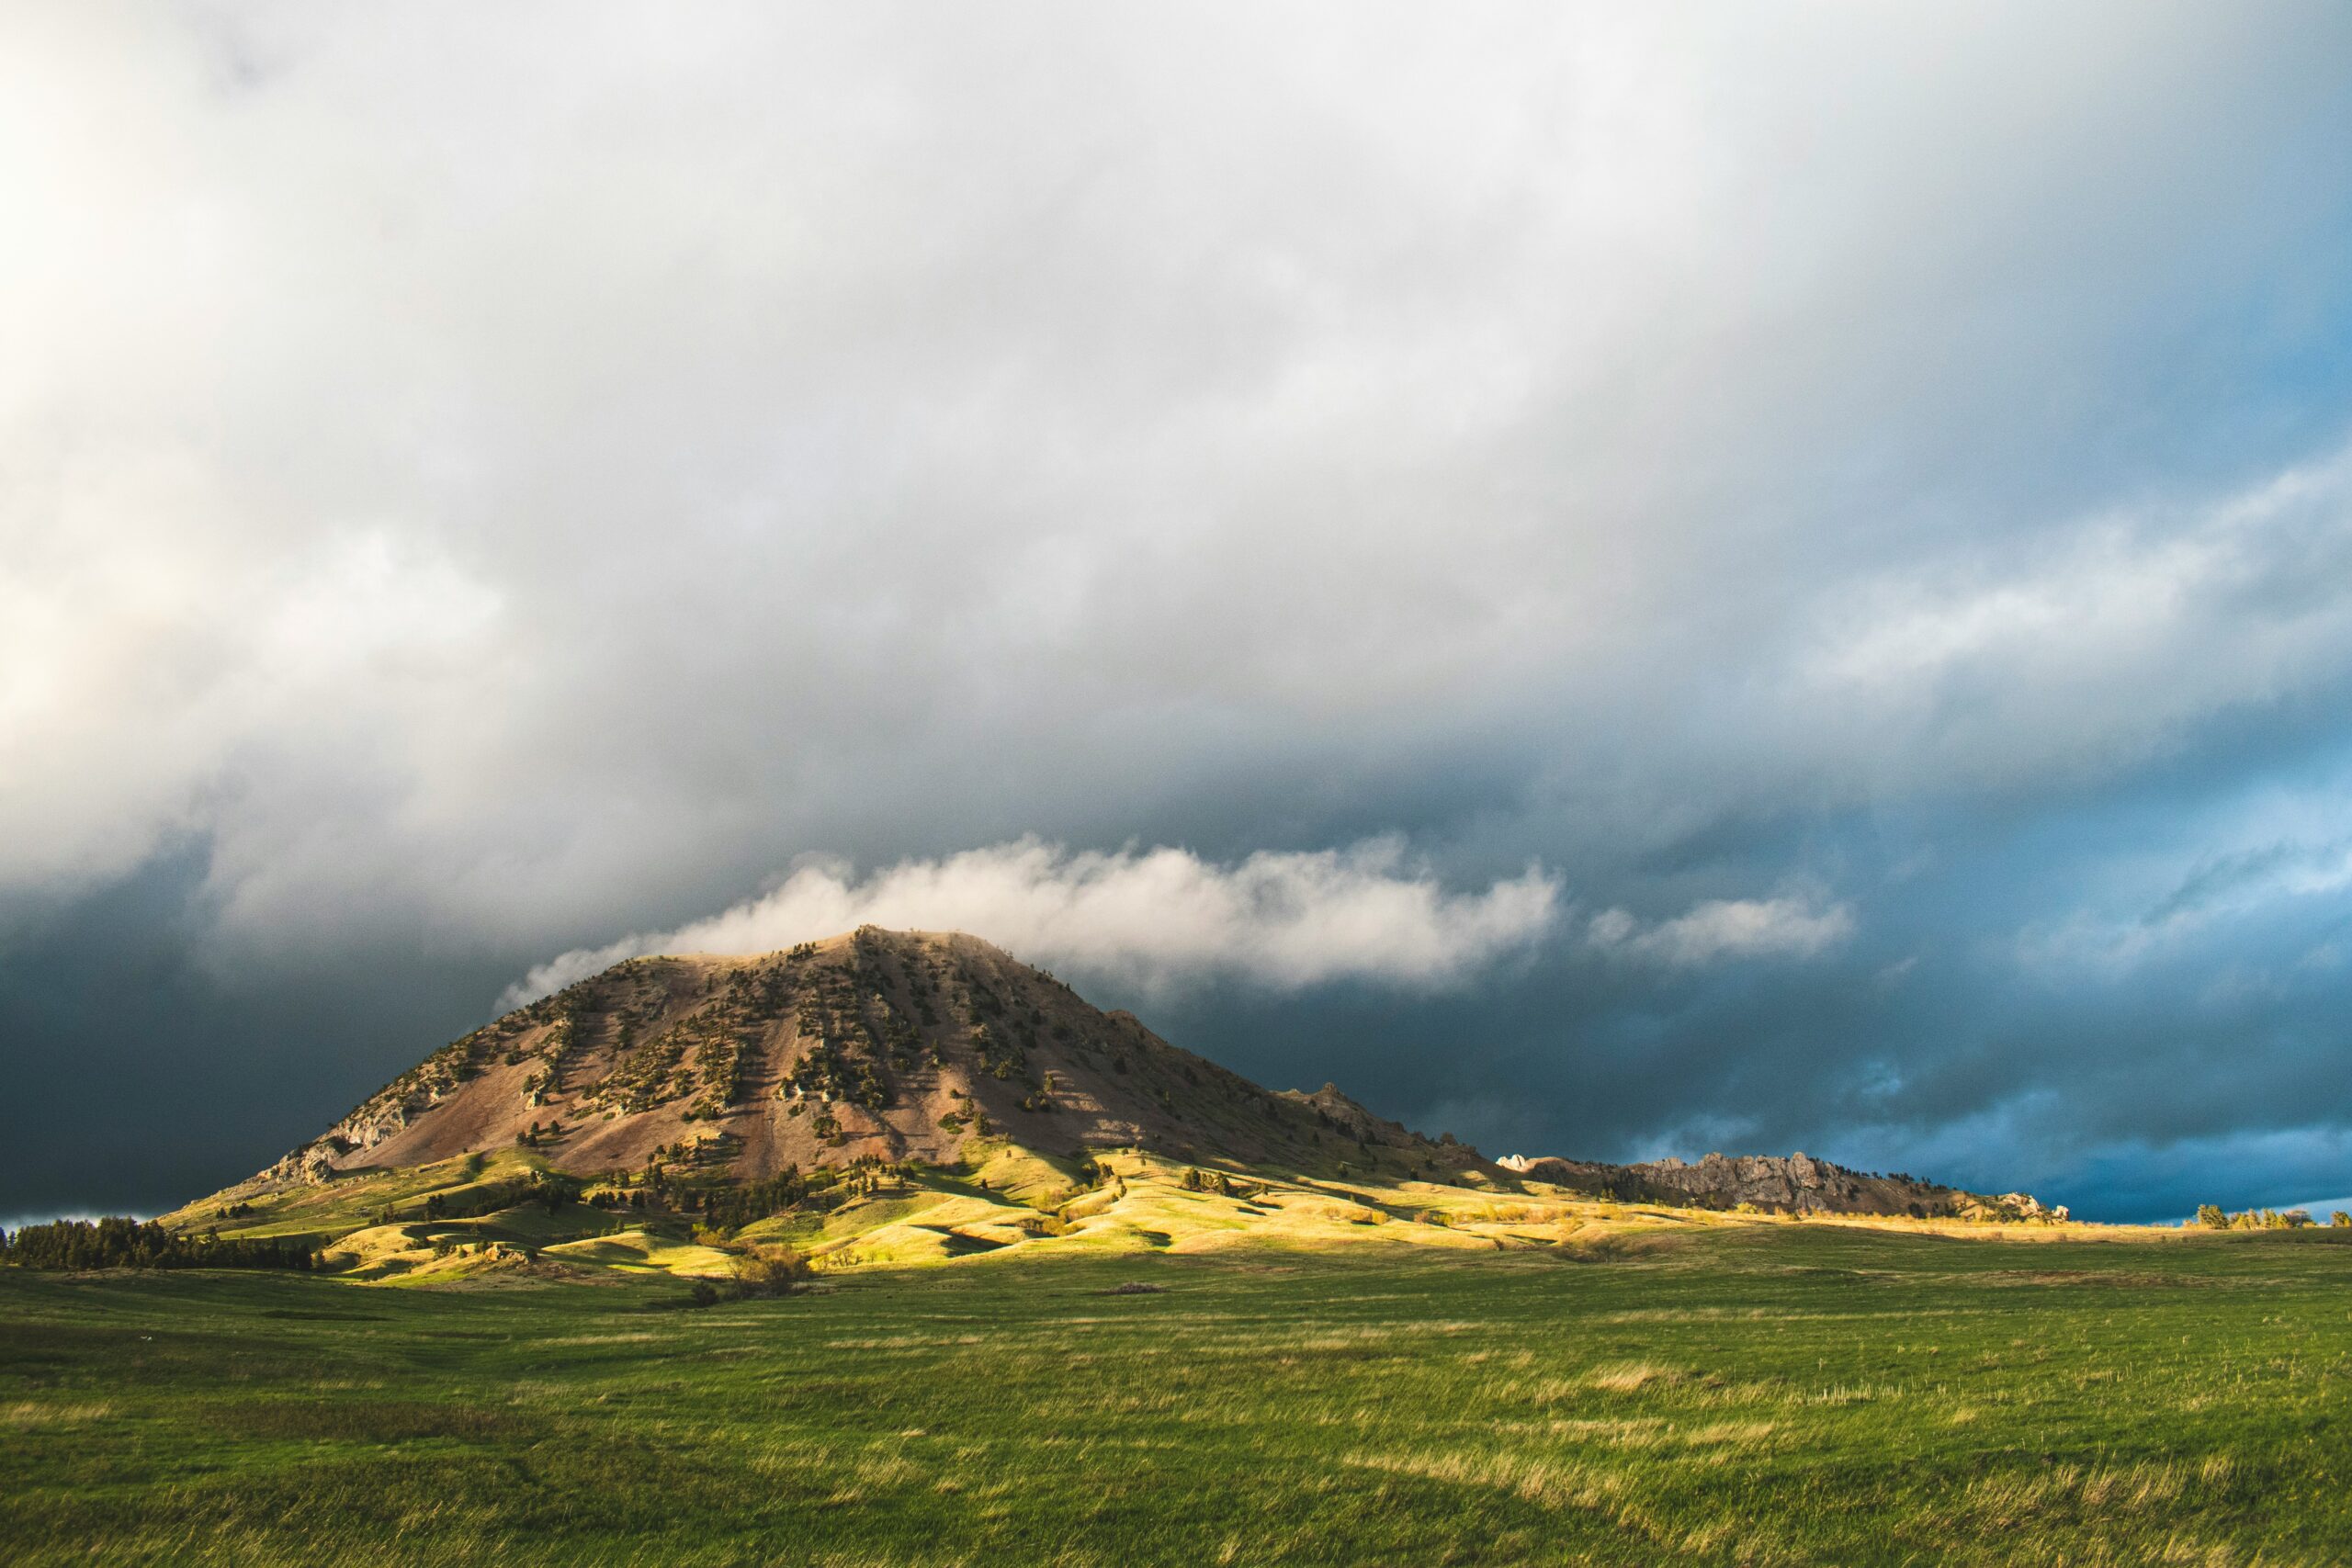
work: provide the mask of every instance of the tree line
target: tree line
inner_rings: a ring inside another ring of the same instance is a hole
[[[309,1270],[316,1267],[315,1254],[306,1243],[275,1238],[180,1237],[157,1224],[125,1216],[108,1216],[94,1222],[71,1220],[23,1226],[12,1234],[0,1232],[0,1263],[38,1269],[75,1270],[112,1268],[175,1269],[182,1268],[277,1269]]]

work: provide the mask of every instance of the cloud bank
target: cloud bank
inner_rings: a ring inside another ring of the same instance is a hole
[[[665,932],[636,934],[595,949],[574,950],[536,968],[504,996],[503,1006],[519,1006],[628,957],[654,953],[762,953],[870,924],[889,928],[963,931],[988,939],[1028,963],[1126,980],[1154,990],[1225,975],[1289,990],[1345,978],[1430,988],[1457,983],[1503,955],[1530,948],[1555,921],[1560,882],[1538,865],[1477,893],[1448,894],[1427,870],[1408,868],[1401,842],[1377,840],[1342,851],[1255,853],[1232,865],[1214,864],[1182,848],[1079,852],[1029,839],[928,861],[906,861],[858,879],[846,865],[805,865],[763,896]]]

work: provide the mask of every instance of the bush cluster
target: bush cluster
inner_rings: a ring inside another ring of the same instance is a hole
[[[806,1258],[793,1247],[780,1245],[740,1245],[727,1248],[733,1253],[731,1278],[725,1280],[696,1280],[689,1290],[695,1305],[710,1305],[721,1301],[780,1297],[792,1293],[811,1271]]]

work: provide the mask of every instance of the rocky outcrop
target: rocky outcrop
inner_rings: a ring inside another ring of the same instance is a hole
[[[1709,1154],[1694,1164],[1676,1157],[1627,1165],[1510,1155],[1496,1163],[1523,1179],[1624,1201],[1644,1201],[1683,1207],[1734,1209],[1744,1204],[1771,1213],[1901,1215],[1922,1218],[1943,1217],[2005,1223],[2064,1220],[2066,1211],[2044,1206],[2028,1194],[2013,1193],[1992,1198],[1908,1177],[1856,1171],[1798,1152],[1787,1156]]]
[[[300,1145],[262,1172],[256,1179],[270,1185],[322,1184],[333,1178],[335,1160],[349,1150],[336,1139],[328,1137]]]
[[[1985,1223],[2060,1223],[2070,1219],[2070,1210],[2064,1205],[2044,1205],[2030,1194],[2012,1192],[1989,1198],[1975,1194],[1958,1194],[1961,1217]]]

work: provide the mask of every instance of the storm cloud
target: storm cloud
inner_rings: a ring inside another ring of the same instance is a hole
[[[1487,1144],[1600,1156],[1786,1146],[2137,1216],[2351,1190],[2352,851],[2352,16],[2326,4],[1968,6],[1021,7],[70,6],[0,13],[0,1212],[164,1203],[255,1168],[492,1009],[517,978],[703,931],[757,942],[825,919],[971,924],[1253,1077],[1352,1088],[1385,1111]]]

